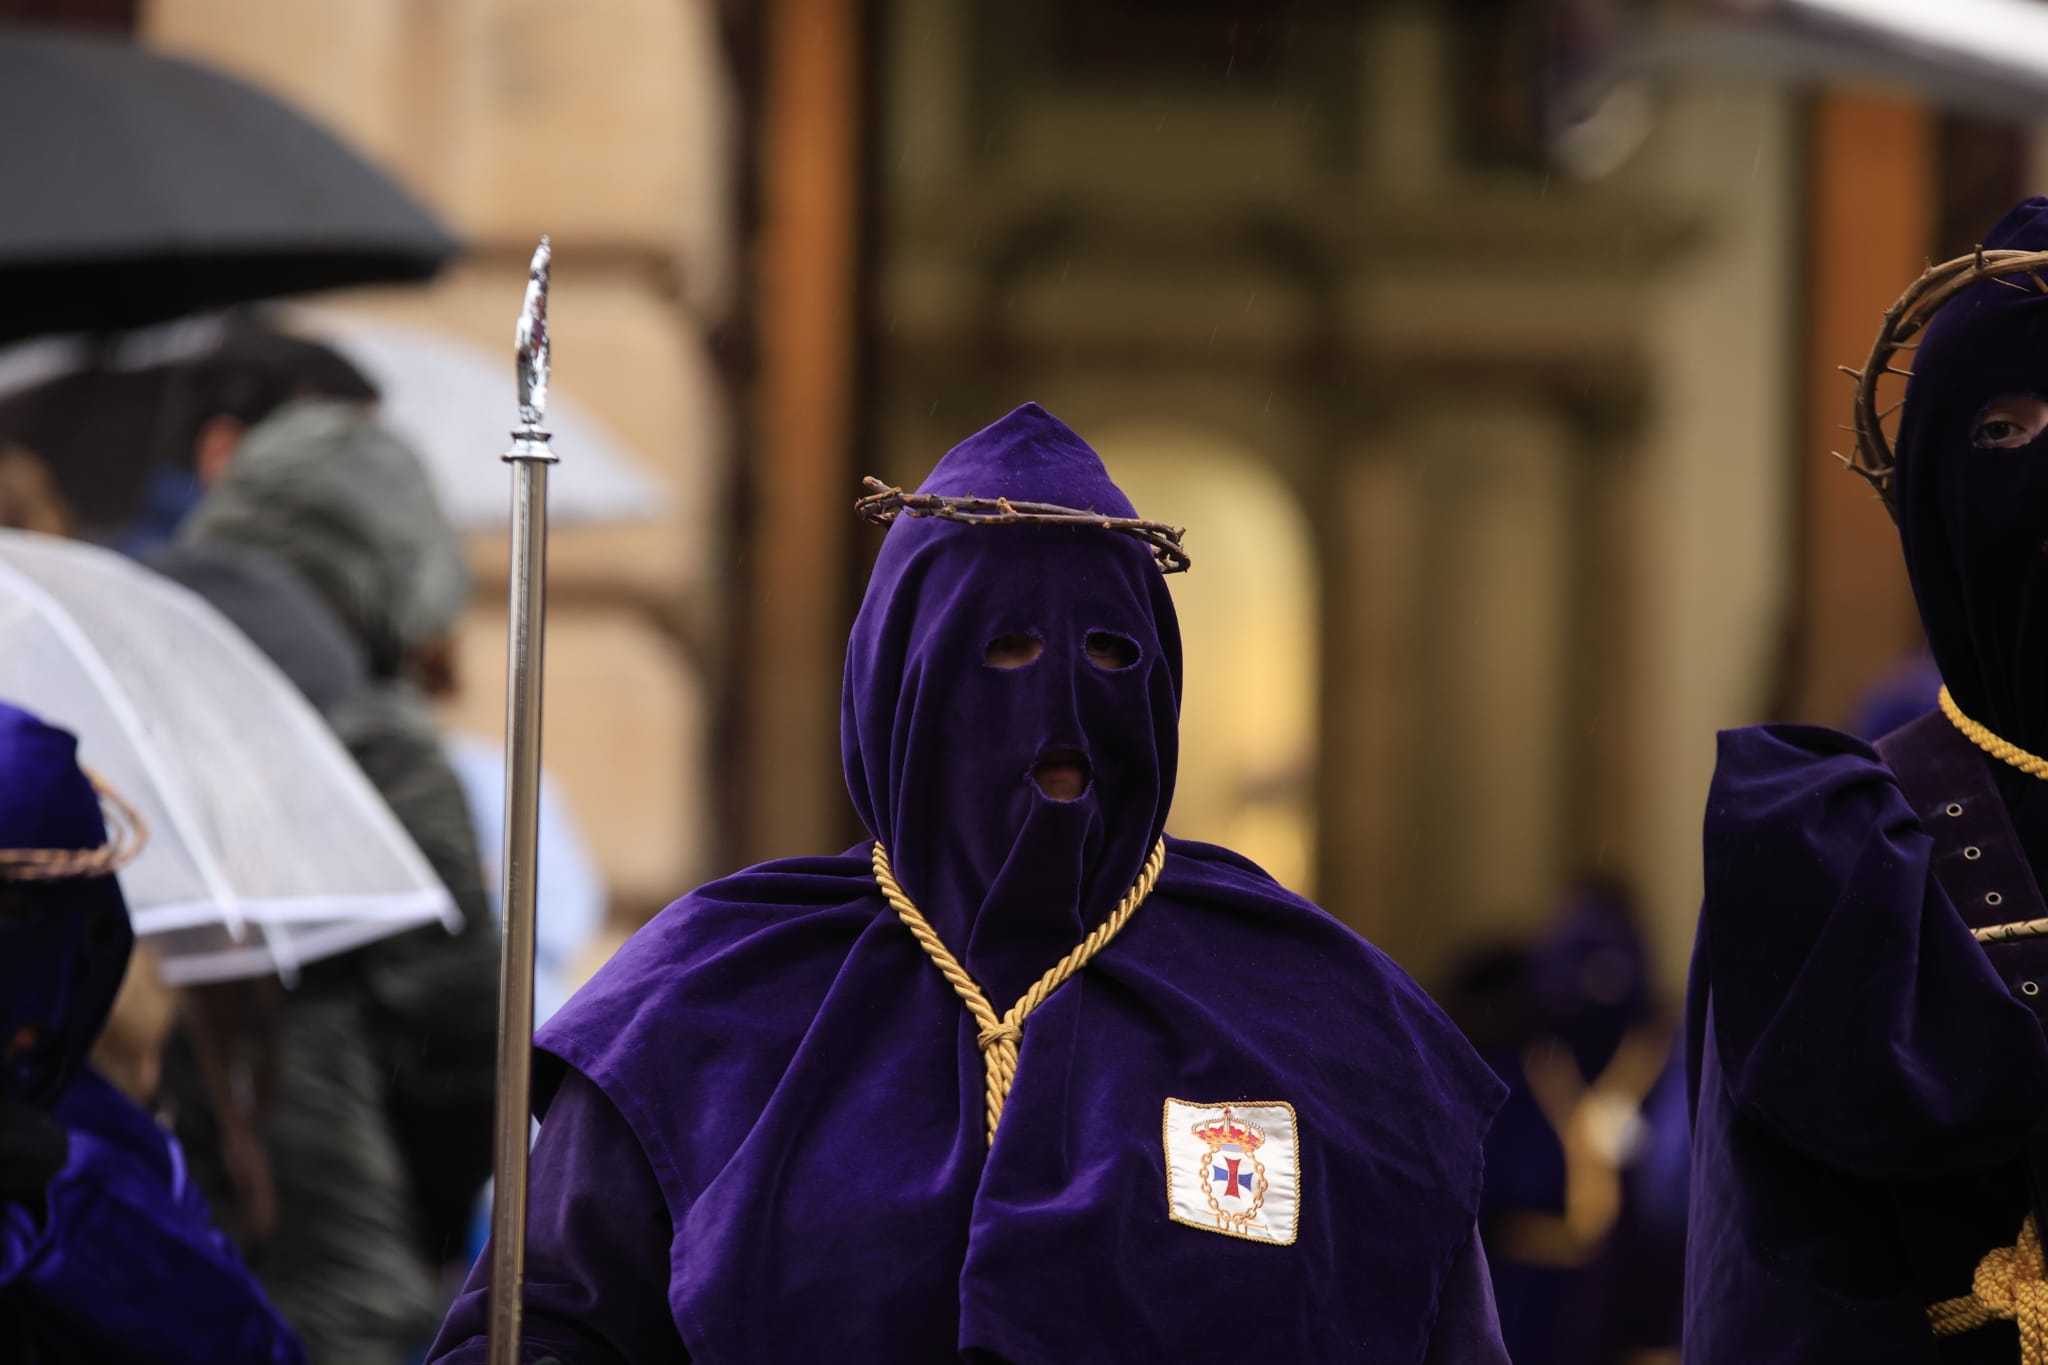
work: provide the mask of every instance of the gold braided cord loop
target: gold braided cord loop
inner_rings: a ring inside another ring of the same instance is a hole
[[[1959,1336],[1995,1321],[2015,1321],[2020,1335],[2019,1365],[2048,1365],[2048,1278],[2034,1214],[2028,1213],[2014,1246],[1991,1249],[1980,1261],[1974,1274],[1971,1294],[1935,1303],[1926,1310],[1935,1337]]]
[[[1944,684],[1939,693],[1939,704],[1944,714],[1963,735],[1989,755],[2035,778],[2048,779],[2048,761],[2001,738],[1987,727],[1964,714]]]
[[[80,879],[110,875],[133,860],[140,853],[148,838],[147,825],[141,815],[108,784],[91,773],[86,774],[100,797],[108,833],[107,841],[94,849],[0,849],[0,881],[46,881]]]
[[[984,992],[945,945],[896,880],[887,853],[879,840],[872,847],[874,877],[884,896],[958,996],[978,1026],[977,1040],[985,1063],[987,1134],[991,1146],[1008,1094],[1015,1080],[1024,1022],[1059,986],[1076,974],[1117,935],[1151,893],[1161,873],[1166,855],[1165,839],[1159,839],[1135,883],[1108,917],[1053,967],[1043,974],[1005,1014],[998,1017]]]

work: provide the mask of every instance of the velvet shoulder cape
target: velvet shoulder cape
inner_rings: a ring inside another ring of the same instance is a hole
[[[669,1303],[681,1336],[701,1361],[924,1360],[984,1351],[1019,1364],[1173,1358],[1237,1338],[1270,1359],[1422,1360],[1442,1283],[1471,1230],[1481,1178],[1481,1141],[1503,1089],[1446,1019],[1397,966],[1338,922],[1227,850],[1174,840],[1159,887],[1113,944],[1029,1018],[1017,1078],[992,1150],[984,1130],[982,1060],[967,1013],[874,887],[865,844],[842,856],[772,862],[702,888],[652,920],[539,1036],[538,1109],[542,1116],[568,1065],[596,1083],[634,1132],[666,1201],[673,1226]],[[1297,1112],[1302,1210],[1293,1245],[1257,1242],[1169,1221],[1161,1120],[1166,1100],[1290,1103]]]
[[[2048,978],[2048,940],[1984,949],[1969,927],[2029,917],[2040,900],[1982,759],[1938,714],[1889,736],[1886,752],[1918,773],[1913,796],[1884,756],[1851,737],[1811,726],[1762,726],[1723,733],[1704,825],[1705,895],[1688,996],[1687,1052],[1695,1120],[1685,1347],[1689,1363],[1854,1360],[1928,1363],[1942,1358],[1924,1317],[1928,1300],[1969,1291],[1969,1269],[1983,1252],[2012,1240],[2026,1205],[2025,1160],[2048,1115],[2048,1044],[2024,989]]]

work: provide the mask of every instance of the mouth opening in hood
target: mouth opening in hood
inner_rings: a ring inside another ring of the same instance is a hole
[[[1039,758],[1030,771],[1030,776],[1040,792],[1049,799],[1062,802],[1078,800],[1087,793],[1092,780],[1092,771],[1087,757],[1076,749],[1049,750]]]

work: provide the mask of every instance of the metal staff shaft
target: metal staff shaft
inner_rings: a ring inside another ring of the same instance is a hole
[[[549,361],[546,309],[550,248],[545,236],[535,254],[518,330],[519,426],[503,459],[512,465],[504,884],[488,1342],[488,1365],[517,1365],[521,1340],[530,1126],[537,871],[537,835],[543,694],[548,472],[556,458],[539,423],[545,408]]]

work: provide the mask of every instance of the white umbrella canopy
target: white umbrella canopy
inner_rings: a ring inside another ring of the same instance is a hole
[[[488,456],[508,443],[514,368],[511,335],[501,355],[445,331],[322,309],[298,307],[282,314],[293,333],[329,344],[360,369],[380,391],[379,418],[423,457],[448,517],[463,530],[499,529],[508,522],[505,468]],[[659,519],[669,507],[669,490],[605,424],[570,395],[555,389],[549,395],[546,426],[563,458],[549,479],[549,518],[558,525]]]
[[[302,965],[429,922],[459,927],[459,912],[423,857],[317,712],[237,628],[196,595],[112,551],[30,532],[0,530],[0,697],[78,735],[80,762],[115,788],[146,822],[150,836],[142,854],[118,874],[137,929],[161,953],[166,981],[185,984],[277,974],[290,982]]]

